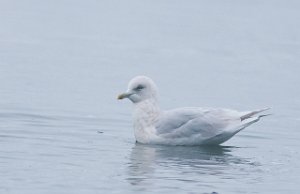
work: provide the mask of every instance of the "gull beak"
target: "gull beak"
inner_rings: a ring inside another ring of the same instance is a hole
[[[128,92],[118,95],[117,99],[119,100],[130,97],[133,93],[131,92]]]

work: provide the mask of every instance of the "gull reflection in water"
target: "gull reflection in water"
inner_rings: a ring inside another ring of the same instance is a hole
[[[150,186],[152,181],[146,181],[156,179],[164,180],[169,179],[183,181],[200,181],[209,177],[221,177],[225,179],[233,179],[237,173],[241,175],[249,173],[244,171],[250,168],[245,168],[245,165],[257,166],[257,164],[246,159],[231,155],[231,152],[239,147],[221,146],[217,146],[201,147],[197,146],[193,147],[181,146],[169,146],[147,145],[136,143],[133,147],[130,156],[130,161],[128,165],[128,180],[131,185],[144,186]]]

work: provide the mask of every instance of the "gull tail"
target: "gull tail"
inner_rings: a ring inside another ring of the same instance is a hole
[[[231,126],[227,132],[228,133],[222,134],[222,133],[214,137],[209,140],[211,142],[213,142],[213,144],[220,144],[226,141],[239,132],[247,127],[260,120],[260,118],[271,115],[272,114],[266,114],[256,115],[262,112],[271,109],[269,108],[265,108],[263,109],[259,109],[259,110],[243,112],[239,114],[240,121],[239,122],[238,117],[234,117],[236,118],[235,123],[232,127]]]
[[[270,109],[271,108],[266,108],[262,109],[249,112],[246,114],[240,117],[241,121],[243,121],[247,119],[253,118],[252,116],[256,115],[257,114]],[[261,115],[257,116],[257,119],[260,119],[262,117],[268,116],[272,114],[263,114],[265,115]]]
[[[235,128],[234,133],[233,131],[232,136],[239,132],[240,131],[251,125],[256,122],[260,120],[260,118],[271,115],[272,114],[264,114],[256,116],[257,114],[270,109],[271,108],[266,108],[262,109],[248,112],[245,112],[240,118],[241,122],[239,124],[237,128]]]

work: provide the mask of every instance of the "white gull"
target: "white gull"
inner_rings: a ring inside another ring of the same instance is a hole
[[[191,107],[179,108],[166,111],[161,110],[158,104],[158,91],[156,86],[152,80],[145,76],[136,76],[128,83],[128,90],[124,93],[118,96],[118,99],[128,98],[133,102],[134,106],[133,121],[134,119],[134,132],[137,142],[148,144],[181,145],[215,145],[220,144],[228,140],[243,129],[260,120],[260,118],[267,115],[259,115],[257,114],[268,109],[267,108],[251,111],[246,111],[240,112],[235,110],[216,108],[209,108]]]

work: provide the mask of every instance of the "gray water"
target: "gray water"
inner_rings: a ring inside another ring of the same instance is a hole
[[[149,1],[104,1],[30,0],[24,1],[0,0],[0,193],[153,193],[300,193],[300,157],[299,152],[300,140],[300,77],[300,1],[258,0],[200,1],[196,0],[184,1],[175,0]],[[187,106],[224,107],[240,110],[249,110],[271,106],[273,115],[265,118],[238,134],[231,140],[218,147],[188,147],[148,146],[135,143],[131,120],[131,103],[127,101],[116,101],[116,95],[126,90],[127,82],[133,77],[140,74],[147,75],[155,80],[160,90],[160,104],[165,109]]]

